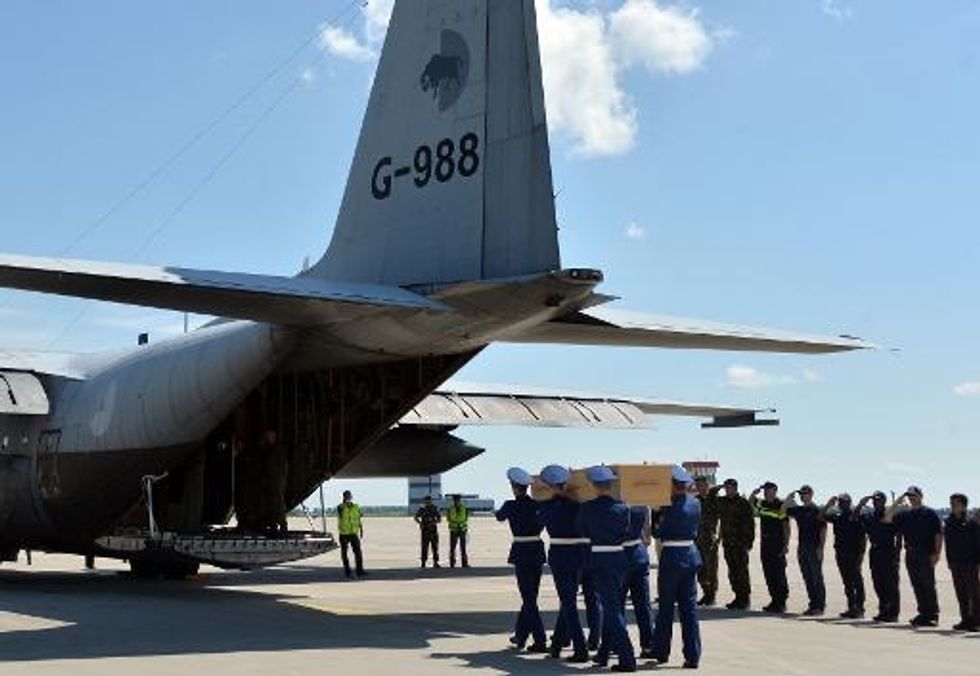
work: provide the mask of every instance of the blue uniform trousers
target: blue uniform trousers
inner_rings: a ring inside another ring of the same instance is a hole
[[[701,655],[701,643],[697,615],[697,575],[698,567],[685,567],[662,559],[658,571],[658,585],[659,607],[654,629],[653,652],[657,660],[662,662],[667,661],[670,656],[675,604],[677,605],[682,627],[684,661],[697,664]]]
[[[622,601],[622,593],[627,571],[625,556],[621,554],[601,554],[593,555],[596,560],[592,569],[603,612],[602,644],[598,655],[599,659],[608,659],[610,651],[616,653],[622,665],[635,665],[635,652],[628,633],[625,614]]]
[[[581,579],[581,568],[577,565],[568,566],[552,563],[551,568],[552,575],[560,605],[559,613],[554,632],[554,640],[558,647],[564,647],[571,644],[575,653],[579,654],[587,651],[587,646],[577,607],[577,595]]]
[[[641,650],[650,650],[653,645],[653,621],[650,594],[650,584],[649,565],[631,565],[628,571],[623,593],[623,601],[628,593],[633,606],[635,617],[639,632]]]
[[[588,631],[588,644],[591,650],[597,649],[603,634],[603,609],[596,582],[595,572],[591,567],[587,567],[583,570],[582,579],[582,586]]]
[[[538,606],[538,597],[542,572],[542,565],[538,563],[532,564],[518,564],[514,566],[519,591],[522,599],[522,605],[516,621],[515,633],[517,644],[523,646],[530,635],[533,639],[535,645],[546,645],[546,639],[545,632]]]

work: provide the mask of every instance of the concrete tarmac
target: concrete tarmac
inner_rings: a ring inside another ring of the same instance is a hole
[[[183,674],[387,674],[402,676],[448,673],[525,674],[606,673],[592,666],[573,667],[539,656],[523,655],[507,648],[519,602],[511,569],[504,564],[510,539],[505,527],[489,519],[474,519],[471,538],[471,570],[448,569],[448,535],[442,532],[443,570],[418,569],[418,529],[409,518],[367,519],[365,549],[369,577],[361,581],[344,581],[337,552],[307,561],[251,573],[204,570],[197,579],[184,582],[133,580],[122,563],[99,559],[97,571],[85,571],[80,557],[36,554],[31,568],[22,561],[0,567],[0,674]],[[778,617],[713,609],[702,612],[703,673],[732,675],[770,673],[782,676],[835,673],[980,675],[980,634],[961,635],[948,630],[959,619],[946,563],[939,565],[941,628],[925,630],[833,619],[844,607],[842,586],[828,545],[825,566],[830,604],[826,618],[800,618],[807,600],[793,555],[790,559],[791,613]],[[757,608],[768,602],[756,549],[752,556],[753,605]],[[547,573],[542,584],[541,604],[547,626],[553,626],[557,601]],[[662,667],[640,664],[640,671],[678,670],[682,662],[677,626],[671,663]],[[914,614],[914,601],[903,572],[903,622]],[[874,615],[875,599],[868,574],[868,616]],[[723,566],[720,602],[730,599]]]

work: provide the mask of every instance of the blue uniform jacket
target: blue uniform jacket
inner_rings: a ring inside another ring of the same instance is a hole
[[[508,521],[512,535],[516,537],[527,537],[540,536],[543,529],[543,524],[540,517],[538,503],[526,495],[515,499],[506,501],[496,513],[497,521]],[[541,565],[545,562],[544,543],[539,540],[534,542],[521,543],[517,542],[512,543],[509,556],[508,563],[516,565]]]
[[[650,509],[644,506],[632,506],[629,511],[629,523],[627,535],[627,541],[641,540],[640,544],[627,547],[626,552],[630,567],[648,568],[650,564],[649,552],[647,546],[643,541],[644,529]]]
[[[577,527],[577,521],[580,508],[578,504],[569,499],[562,496],[557,496],[552,499],[539,504],[539,511],[540,517],[551,538],[570,539],[580,539],[584,537]],[[553,566],[580,567],[584,562],[584,548],[580,545],[551,544],[548,551],[548,563]]]
[[[629,509],[625,504],[609,496],[600,496],[580,506],[577,524],[583,536],[589,538],[592,546],[620,546],[627,538],[629,519]],[[606,564],[625,565],[625,552],[621,554],[606,554],[595,555],[590,553],[589,565]]]
[[[701,519],[701,506],[697,499],[689,495],[678,495],[672,497],[672,505],[659,511],[659,521],[655,530],[655,537],[663,542],[696,540]],[[686,568],[700,568],[703,562],[698,548],[693,544],[688,547],[664,547],[660,556],[660,565],[674,565]]]

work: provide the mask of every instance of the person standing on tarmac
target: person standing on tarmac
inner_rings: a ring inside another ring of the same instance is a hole
[[[587,470],[587,477],[595,488],[598,497],[581,505],[578,520],[578,528],[591,542],[591,553],[589,565],[593,570],[603,609],[603,633],[601,647],[593,661],[600,666],[607,666],[610,652],[615,652],[620,660],[611,670],[618,672],[636,672],[635,652],[627,630],[624,610],[620,599],[627,569],[627,562],[623,544],[626,540],[629,523],[629,511],[626,505],[612,497],[612,487],[617,478],[612,469],[606,466],[596,466]]]
[[[754,490],[749,499],[752,508],[760,523],[760,557],[766,582],[770,596],[770,603],[763,608],[764,613],[785,613],[789,590],[786,574],[786,556],[788,551],[790,528],[788,519],[783,509],[783,501],[777,497],[778,485],[769,481]],[[757,497],[761,491],[764,495],[761,501]]]
[[[872,581],[878,601],[878,614],[872,619],[876,622],[893,623],[898,621],[900,610],[899,574],[900,555],[902,547],[902,537],[895,525],[884,521],[886,510],[886,495],[878,490],[873,495],[862,498],[855,511],[859,516],[870,545],[870,565]],[[864,514],[863,510],[868,501],[872,501],[872,510]]]
[[[452,504],[446,512],[446,516],[450,537],[450,567],[455,569],[457,545],[460,551],[462,568],[470,568],[467,549],[469,510],[462,502],[462,496],[455,493],[452,497]]]
[[[355,568],[358,578],[367,575],[364,569],[361,543],[364,533],[361,508],[353,501],[352,492],[348,490],[343,493],[342,503],[336,509],[338,524],[338,532],[341,548],[341,556],[346,578],[351,580],[352,572],[347,550],[352,548],[355,558]]]
[[[678,609],[682,628],[684,668],[693,669],[698,668],[701,656],[701,645],[697,612],[697,572],[702,563],[700,554],[695,542],[701,517],[700,502],[687,492],[692,479],[685,470],[675,466],[673,470],[671,506],[659,512],[655,535],[664,544],[658,568],[658,586],[659,605],[653,640],[653,656],[659,665],[667,663],[670,655],[675,603]]]
[[[507,477],[510,482],[514,498],[505,502],[495,514],[498,521],[508,521],[512,536],[512,542],[508,562],[514,566],[517,585],[523,602],[516,620],[515,633],[510,642],[519,649],[523,649],[529,637],[533,639],[532,645],[526,650],[530,653],[548,653],[545,631],[538,606],[538,597],[545,555],[541,533],[543,528],[538,505],[528,494],[528,489],[534,480],[524,469],[514,467],[508,470]]]
[[[701,522],[698,533],[697,544],[702,558],[703,564],[698,573],[698,579],[702,592],[702,598],[697,602],[699,606],[711,607],[715,605],[718,586],[718,534],[719,512],[717,492],[711,492],[707,477],[699,476],[694,480],[697,492],[696,497],[700,503],[701,509]]]
[[[651,511],[649,507],[641,506],[631,506],[629,512],[629,528],[624,548],[627,559],[627,573],[622,595],[624,611],[627,595],[631,601],[640,638],[641,658],[650,659],[654,657],[653,648],[653,622],[650,592],[650,558],[648,549],[651,541]]]
[[[823,515],[826,520],[834,525],[834,542],[836,563],[842,579],[848,606],[848,610],[840,614],[841,619],[859,619],[864,617],[866,598],[862,570],[863,559],[866,549],[866,538],[865,531],[859,519],[859,515],[853,508],[851,496],[845,492],[832,497],[824,507]]]
[[[923,504],[923,494],[921,489],[911,485],[907,492],[896,499],[886,513],[885,521],[896,525],[904,540],[906,553],[906,565],[917,603],[917,615],[909,622],[913,627],[934,627],[938,625],[939,610],[935,577],[935,569],[942,552],[942,523],[937,513]],[[900,511],[906,500],[911,504],[909,509]]]
[[[590,658],[577,607],[577,597],[585,555],[582,536],[576,525],[580,506],[563,494],[570,477],[569,469],[555,465],[550,465],[541,470],[540,480],[554,492],[551,499],[539,503],[539,516],[549,535],[548,560],[559,601],[559,614],[550,651],[551,658],[559,659],[564,646],[571,643],[574,652],[566,661],[570,663],[588,663]]]
[[[820,508],[813,503],[813,488],[805,484],[797,491],[788,495],[782,507],[783,512],[796,522],[798,535],[797,552],[797,559],[806,588],[809,602],[803,616],[818,616],[824,614],[826,606],[826,590],[823,572],[823,564],[827,526]],[[794,494],[799,496],[801,504],[794,503]]]
[[[738,481],[731,478],[724,481],[725,496],[718,499],[721,539],[730,583],[736,598],[725,607],[731,610],[745,610],[749,608],[751,587],[749,572],[749,553],[753,547],[755,536],[755,521],[751,505],[738,491]],[[709,492],[716,494],[720,488],[716,487]]]
[[[947,562],[951,572],[961,614],[961,621],[952,627],[954,631],[980,632],[980,521],[970,519],[967,512],[968,500],[966,495],[958,493],[950,496],[950,515],[946,518],[944,531],[945,537]]]
[[[417,510],[414,519],[420,528],[421,548],[421,567],[425,569],[428,559],[429,550],[431,547],[434,568],[441,568],[439,561],[439,542],[438,525],[442,518],[439,509],[433,503],[431,496],[425,496],[422,506]]]

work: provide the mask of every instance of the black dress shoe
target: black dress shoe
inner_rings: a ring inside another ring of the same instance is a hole
[[[699,667],[698,663],[694,662],[689,662],[685,661],[683,665],[684,670],[685,669],[698,669]]]
[[[613,672],[628,673],[636,672],[637,668],[635,664],[626,664],[618,663],[614,665],[609,669]]]
[[[713,607],[716,603],[714,596],[704,595],[697,603],[698,606],[703,607]]]
[[[656,654],[652,650],[646,649],[648,650],[642,650],[639,656],[641,659],[648,660],[657,660]]]
[[[823,608],[809,608],[801,614],[805,617],[809,617],[822,616],[825,612]]]
[[[579,653],[576,653],[564,659],[566,663],[575,664],[586,664],[590,662],[590,656],[588,652],[583,652]]]
[[[528,647],[526,652],[530,654],[541,654],[550,653],[549,649],[546,644],[542,643],[536,643]]]
[[[604,656],[598,654],[591,658],[592,663],[600,667],[604,667],[608,666],[609,659],[608,655]]]
[[[747,610],[750,605],[748,600],[736,599],[726,605],[726,608],[730,610]]]
[[[972,624],[966,621],[962,621],[950,627],[953,631],[968,631],[972,628]]]

